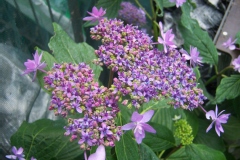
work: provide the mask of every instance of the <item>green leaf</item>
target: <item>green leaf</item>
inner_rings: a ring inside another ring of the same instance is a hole
[[[224,130],[223,137],[224,139],[231,140],[235,140],[240,139],[240,120],[239,120],[233,116],[230,115],[230,116],[227,123],[226,124],[222,124]]]
[[[44,51],[37,47],[36,50],[38,50],[39,55],[40,53],[44,53],[42,55],[42,62],[46,62],[47,66],[46,66],[45,70],[48,71],[52,69],[54,63],[58,63],[56,59],[49,53],[46,51]]]
[[[192,20],[190,16],[187,16],[188,11],[184,10],[180,21],[178,27],[181,33],[184,40],[184,48],[189,51],[190,45],[198,48],[200,55],[203,59],[203,62],[215,65],[219,64],[218,63],[218,54],[215,46],[212,40],[209,36],[207,32],[202,30],[199,25],[195,20]],[[184,9],[186,6],[188,4],[184,4]],[[186,15],[184,12],[186,11]]]
[[[151,149],[152,148],[150,148],[146,145],[143,143],[141,143],[140,148],[139,155],[140,153],[140,160],[159,160],[159,159],[156,155]]]
[[[195,74],[196,78],[197,82],[201,76],[199,69],[198,68],[200,67],[195,67],[193,70]]]
[[[150,122],[149,125],[153,127],[156,131],[156,134],[151,133],[147,132],[145,132],[146,136],[143,140],[143,143],[149,146],[153,151],[158,152],[164,150],[165,150],[174,146],[175,144],[175,140],[172,132],[166,127],[162,125],[156,123]]]
[[[198,84],[199,82],[198,87],[199,89],[200,87],[203,91],[204,97],[205,95],[208,99],[209,100],[211,101],[215,99],[214,98],[207,90],[202,80],[200,79],[198,79]]]
[[[194,143],[201,144],[203,144],[214,149],[224,152],[225,150],[225,145],[222,139],[223,138],[218,137],[214,129],[210,130],[207,134],[206,131],[207,127],[209,126],[211,122],[210,121],[203,120],[199,121],[200,125],[199,123],[199,129],[197,135],[194,140]]]
[[[147,103],[144,103],[140,109],[141,112],[145,112],[149,110],[157,110],[161,108],[168,108],[172,107],[167,103],[171,101],[170,99],[166,99],[164,98],[160,100],[151,100]]]
[[[99,0],[97,4],[96,5],[98,8],[103,7],[101,8],[106,9],[106,15],[103,16],[110,18],[114,18],[117,17],[118,13],[119,8],[120,10],[120,5],[122,1],[123,0]]]
[[[184,3],[181,7],[182,13],[181,20],[181,24],[187,28],[188,30],[192,32],[192,27],[193,23],[197,23],[196,22],[192,20],[190,15],[191,9],[190,5],[188,4],[190,3]]]
[[[168,157],[166,160],[189,160],[189,158],[186,153],[185,148],[186,147],[182,147]]]
[[[192,145],[188,145],[185,147],[186,153],[189,158],[189,160],[206,160],[206,158],[210,160],[226,160],[226,159],[223,153],[219,151],[215,150],[204,145],[198,144],[190,144]]]
[[[175,6],[175,3],[172,3],[168,0],[162,0],[163,2],[163,7],[166,8]]]
[[[163,8],[163,0],[155,0],[156,4],[156,6],[160,9],[161,13],[159,16],[163,16],[164,11]]]
[[[220,84],[217,88],[216,93],[216,103],[220,103],[221,102],[225,100],[223,99],[232,99],[240,95],[240,75],[231,75],[231,77],[227,77],[222,79]]]
[[[82,154],[83,152],[79,147],[77,141],[71,142],[69,141],[69,137],[64,136],[64,134],[65,130],[63,129],[64,123],[62,120],[54,121],[47,119],[42,119],[31,123],[23,122],[19,129],[18,130],[11,138],[11,145],[13,146],[20,147],[20,146],[24,148],[24,152],[25,156],[26,159],[30,159],[33,156],[39,160],[53,159],[64,160],[69,159],[73,159],[78,156]]]
[[[138,152],[138,149],[136,141],[132,139],[130,132],[131,131],[129,131],[124,134],[123,135],[120,140],[121,141],[116,142],[115,145],[116,157],[117,155],[118,160],[134,160],[132,159],[136,160],[140,159]]]
[[[236,39],[237,37],[237,41],[236,42],[234,42],[240,46],[240,31],[238,32],[237,33],[235,37]]]
[[[54,35],[50,40],[49,44],[49,48],[53,51],[53,54],[56,60],[61,63],[62,62],[74,63],[77,64],[81,62],[86,62],[84,63],[91,65],[89,66],[93,69],[95,76],[95,80],[98,80],[100,74],[102,70],[103,69],[99,66],[95,65],[92,61],[97,58],[94,52],[94,49],[86,43],[85,42],[76,44],[67,34],[57,23],[53,23],[54,30],[55,34]]]

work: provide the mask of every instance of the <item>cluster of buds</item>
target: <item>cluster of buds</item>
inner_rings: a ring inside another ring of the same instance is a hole
[[[100,145],[113,146],[115,140],[119,140],[119,136],[121,135],[121,128],[116,126],[114,119],[119,111],[117,103],[118,101],[118,96],[114,95],[108,88],[101,86],[101,87],[94,81],[93,76],[94,78],[93,72],[87,64],[81,63],[77,65],[73,64],[64,63],[62,64],[55,64],[52,70],[47,73],[48,75],[44,77],[45,85],[46,89],[52,92],[52,98],[51,103],[50,110],[54,110],[56,115],[61,115],[65,117],[70,113],[76,112],[79,113],[83,113],[84,117],[77,119],[69,119],[69,125],[65,127],[66,131],[65,135],[71,135],[71,140],[78,139],[82,149],[87,149],[91,146]]]
[[[121,4],[121,8],[118,13],[118,17],[124,21],[128,24],[131,24],[139,26],[143,26],[147,23],[146,20],[146,16],[143,10],[138,8],[131,3],[129,2],[122,2]]]
[[[122,96],[130,95],[132,101],[132,105],[139,109],[141,104],[147,102],[152,99],[159,99],[162,97],[166,97],[172,99],[172,105],[176,108],[190,109],[191,110],[203,104],[204,96],[202,90],[197,88],[196,79],[192,68],[188,67],[186,60],[175,48],[167,48],[167,52],[162,52],[156,49],[153,49],[151,37],[137,29],[137,28],[130,25],[124,26],[120,20],[112,20],[102,19],[99,24],[91,29],[92,39],[102,39],[103,44],[95,51],[98,57],[100,62],[104,64],[114,71],[118,71],[118,78],[115,78],[111,89],[113,93]]]

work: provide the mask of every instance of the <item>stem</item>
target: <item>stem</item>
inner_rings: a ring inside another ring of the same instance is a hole
[[[200,105],[200,108],[206,113],[208,112]]]
[[[110,72],[108,84],[108,88],[110,88],[113,82],[113,77],[114,73],[111,69]]]
[[[157,27],[159,26],[154,23],[154,21],[155,23],[157,18],[156,14],[157,10],[156,12],[153,5],[153,0],[150,0],[151,6],[153,17],[152,18],[152,22],[154,33],[154,40],[157,41],[158,39],[158,28]]]
[[[215,75],[210,78],[205,84],[206,87],[208,84],[209,84],[215,79],[219,76],[220,76],[226,71],[233,68],[232,66],[229,66],[225,68]]]
[[[182,147],[181,143],[180,146],[174,148],[165,158],[166,159],[172,154]]]
[[[140,3],[138,0],[135,0],[136,4],[142,9],[150,20],[152,20],[152,17],[150,15]]]
[[[159,154],[158,158],[159,157],[160,160],[163,154],[164,154],[165,150],[164,150]]]
[[[85,149],[84,154],[84,159],[87,160],[87,154]]]

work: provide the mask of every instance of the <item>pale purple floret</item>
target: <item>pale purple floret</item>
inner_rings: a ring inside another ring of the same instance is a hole
[[[44,62],[41,63],[42,56],[42,52],[39,56],[38,51],[36,51],[34,55],[33,54],[34,60],[32,60],[28,59],[26,63],[25,61],[24,64],[26,68],[26,69],[23,74],[23,75],[26,74],[31,73],[29,72],[34,72],[34,76],[32,81],[34,81],[36,77],[37,71],[38,70],[42,71],[43,72],[47,72],[43,69],[46,67],[46,63]]]
[[[31,156],[31,160],[38,160],[36,158],[32,157]]]
[[[237,58],[232,61],[232,65],[234,66],[234,70],[239,72],[240,74],[240,56],[239,54],[238,58]]]
[[[83,20],[88,21],[95,22],[101,20],[106,13],[106,10],[103,10],[102,6],[99,10],[94,6],[92,9],[92,12],[88,12],[88,14],[92,15],[84,18],[83,19]]]
[[[194,67],[197,65],[201,65],[202,61],[202,57],[199,56],[200,53],[199,52],[196,47],[190,46],[190,55],[187,53],[188,52],[182,49],[179,51],[181,52],[183,57],[185,57],[186,60],[190,60],[190,64],[193,68]]]
[[[186,0],[169,0],[170,2],[175,3],[176,3],[176,6],[177,8],[183,5],[184,2],[185,4]]]
[[[162,44],[164,47],[164,52],[167,53],[167,47],[174,48],[176,48],[176,46],[173,42],[173,40],[175,36],[176,35],[172,34],[172,29],[169,30],[164,33],[163,31],[163,27],[161,22],[159,22],[160,31],[161,33],[161,37],[158,37],[158,43]]]
[[[143,138],[145,138],[145,131],[153,133],[156,133],[156,130],[154,128],[147,124],[145,123],[147,122],[151,119],[154,113],[154,111],[152,110],[150,110],[141,115],[137,111],[133,112],[131,119],[132,122],[124,125],[123,127],[122,125],[122,130],[128,130],[133,129],[134,133],[134,135],[138,144],[140,144],[141,143]]]
[[[215,112],[212,110],[208,111],[206,114],[206,118],[209,119],[211,118],[212,122],[209,126],[206,131],[207,133],[212,127],[214,123],[215,125],[215,130],[218,135],[219,136],[220,136],[220,132],[224,132],[223,128],[222,127],[221,123],[227,123],[228,117],[229,119],[230,114],[222,114],[224,111],[225,110],[221,111],[218,115],[218,108],[216,104],[216,107]]]
[[[103,145],[99,145],[95,153],[91,154],[88,159],[89,160],[105,160],[106,159],[106,155],[105,148]]]
[[[6,155],[6,158],[11,159],[25,160],[24,156],[26,155],[23,154],[23,150],[24,151],[22,147],[21,146],[18,150],[14,145],[12,148],[12,151],[13,155]]]
[[[232,42],[232,37],[230,37],[227,41],[222,44],[224,47],[229,49],[232,50],[236,49],[235,42],[238,40],[236,39],[233,41]]]

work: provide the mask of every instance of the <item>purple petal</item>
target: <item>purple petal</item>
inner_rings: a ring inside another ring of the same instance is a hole
[[[137,126],[133,123],[127,123],[129,124],[124,124],[126,125],[122,126],[122,130],[129,130],[135,128]]]
[[[97,149],[95,153],[91,154],[88,159],[89,160],[105,160],[106,158],[105,147],[102,145],[100,145]]]
[[[235,50],[236,48],[236,46],[234,45],[230,45],[229,48],[231,50]]]
[[[17,159],[17,156],[13,155],[6,155],[5,157],[9,159]]]
[[[148,132],[155,133],[156,133],[156,131],[153,127],[148,124],[142,124],[143,129]]]
[[[217,121],[215,125],[215,130],[219,137],[220,137],[220,131],[223,130],[221,124],[219,122],[217,126]]]
[[[96,15],[98,15],[98,11],[97,7],[94,6],[92,9],[92,13]]]
[[[139,145],[141,143],[143,138],[145,138],[145,134],[144,129],[142,133],[136,132],[134,132],[134,135],[137,142]]]
[[[154,110],[150,110],[146,112],[143,114],[143,117],[140,122],[148,122],[152,117],[154,113]]]
[[[206,118],[209,119],[210,119],[210,116],[212,120],[216,119],[215,112],[212,110],[208,111],[206,114]]]
[[[88,16],[90,17],[86,17],[82,19],[85,21],[91,21],[97,19],[94,17]]]
[[[228,117],[229,119],[230,114],[222,114],[222,115],[218,117],[218,121],[221,123],[227,123]]]
[[[20,154],[19,155],[23,153],[23,148],[21,147],[17,150],[16,154]]]
[[[12,148],[13,155],[14,153],[16,156],[17,152],[17,149],[14,145]]]
[[[212,127],[215,121],[213,121],[206,130],[207,133]]]
[[[139,122],[143,117],[143,115],[141,115],[137,112],[136,111],[134,112],[133,113],[131,117],[131,121],[135,122]]]

